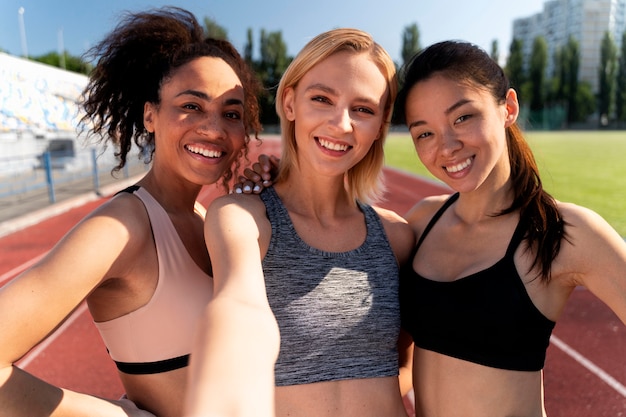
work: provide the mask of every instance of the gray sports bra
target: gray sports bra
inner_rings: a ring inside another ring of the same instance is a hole
[[[400,327],[399,294],[399,270],[396,259],[385,234],[381,221],[372,207],[361,205],[367,227],[367,237],[363,244],[355,250],[339,253],[325,252],[309,246],[297,235],[288,213],[274,189],[270,187],[262,192],[261,197],[265,204],[273,232],[263,264],[268,300],[279,324],[281,338],[280,351],[275,368],[276,385],[280,386],[337,380],[394,376],[398,374],[398,361],[397,344]]]

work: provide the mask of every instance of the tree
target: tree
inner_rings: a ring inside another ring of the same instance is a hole
[[[533,117],[532,113],[541,111],[544,107],[545,99],[544,93],[546,84],[545,79],[548,55],[547,50],[547,43],[541,35],[535,38],[533,44],[529,68],[529,76],[528,81],[530,84],[530,100],[531,120]],[[541,120],[541,116],[535,115],[537,119]]]
[[[615,89],[617,62],[617,49],[610,33],[606,31],[601,43],[599,74],[598,78],[599,82],[598,91],[598,108],[600,119],[600,124],[605,127],[611,116],[613,94]]]
[[[63,60],[64,58],[64,66],[66,70],[87,75],[91,70],[91,65],[85,62],[79,57],[73,56],[64,51]],[[41,56],[31,57],[32,60],[56,67],[62,68],[60,54],[56,52],[50,52]]]
[[[554,70],[553,70],[551,87],[549,91],[550,97],[550,102],[554,104],[562,103],[566,102],[567,98],[566,86],[567,84],[567,71],[566,52],[564,47],[558,47],[555,51],[553,58],[554,65],[553,66]]]
[[[498,63],[499,63],[499,45],[497,39],[493,39],[495,40],[492,40],[491,47],[490,55],[493,60]]]
[[[517,92],[521,94],[521,89],[526,79],[523,63],[524,63],[524,59],[522,50],[523,44],[521,40],[517,39],[513,39],[510,45],[509,54],[504,70],[512,87],[519,91]]]
[[[247,41],[244,47],[244,58],[250,66],[253,62],[253,33],[251,28],[247,28]]]
[[[618,67],[618,71],[616,81],[616,90],[615,105],[616,119],[621,122],[626,121],[626,31],[622,34],[621,49]]]
[[[418,24],[414,23],[410,25],[405,26],[402,37],[402,49],[401,53],[403,61],[402,66],[405,66],[414,55],[418,53],[421,49],[420,42],[419,38],[420,38],[419,30],[417,25]]]
[[[549,77],[549,85],[547,89],[545,110],[548,118],[548,127],[553,128],[564,127],[566,120],[566,91],[564,85],[566,80],[564,56],[563,47],[557,47],[552,57],[553,63],[553,70]]]
[[[588,81],[583,81],[577,84],[576,95],[572,100],[574,103],[572,107],[573,114],[571,116],[572,121],[585,121],[589,116],[595,112],[595,100],[591,85]]]
[[[204,25],[206,37],[207,36],[215,39],[228,40],[227,31],[224,27],[220,26],[214,19],[208,17],[204,17]]]
[[[586,114],[583,116],[584,112],[580,106],[593,108],[593,103],[585,105],[584,102],[586,95],[586,91],[579,91],[580,87],[578,80],[580,64],[580,50],[578,41],[572,36],[570,36],[566,45],[563,59],[564,67],[563,72],[565,80],[564,85],[568,109],[567,107],[568,123],[585,120]]]
[[[287,46],[282,37],[282,31],[268,32],[261,28],[260,39],[260,57],[259,61],[255,62],[254,67],[262,83],[265,88],[259,99],[262,123],[267,124],[278,124],[279,120],[274,108],[275,104],[275,90],[283,74],[291,60],[287,55]]]

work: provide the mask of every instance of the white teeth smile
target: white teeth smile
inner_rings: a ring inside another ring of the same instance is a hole
[[[446,171],[448,172],[455,173],[460,171],[466,168],[471,165],[472,161],[472,157],[468,158],[463,162],[453,166],[447,167],[445,167]]]
[[[323,139],[318,139],[319,142],[321,146],[327,149],[335,151],[340,151],[344,152],[348,150],[349,146],[340,144],[333,143]]]
[[[201,155],[208,158],[217,158],[221,156],[222,156],[223,152],[220,151],[210,150],[199,147],[188,145],[187,144],[186,149],[193,153]]]

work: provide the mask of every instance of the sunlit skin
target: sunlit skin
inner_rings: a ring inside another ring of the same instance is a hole
[[[289,211],[294,225],[310,246],[329,251],[345,251],[357,248],[365,238],[363,215],[353,206],[338,205],[332,201],[342,194],[344,173],[363,158],[379,135],[384,118],[384,105],[387,92],[385,80],[376,65],[364,54],[337,53],[310,69],[294,89],[287,89],[284,104],[287,119],[295,121],[298,152],[298,165],[287,180],[274,186]],[[397,377],[359,380],[333,381],[276,388],[276,416],[302,415],[302,410],[310,410],[310,416],[405,416],[400,400]],[[325,210],[340,210],[331,224],[319,225],[317,221],[330,221]],[[318,217],[316,221],[311,221],[310,216]],[[302,205],[303,200],[313,202]],[[349,229],[353,233],[343,233]]]
[[[232,194],[217,199],[208,209],[206,225],[207,246],[214,261],[215,297],[208,307],[208,323],[234,323],[217,328],[207,327],[202,355],[195,355],[202,364],[194,380],[200,383],[193,392],[202,392],[204,404],[216,403],[228,396],[240,395],[241,384],[251,387],[245,401],[231,399],[242,410],[233,410],[232,415],[260,415],[251,410],[271,410],[263,415],[278,417],[296,416],[319,417],[406,417],[397,376],[328,381],[297,385],[274,387],[273,361],[250,360],[259,357],[277,357],[279,342],[278,327],[266,297],[262,261],[267,251],[272,232],[263,201],[259,196]],[[313,248],[329,252],[346,252],[362,246],[367,233],[364,215],[353,199],[349,197],[344,184],[345,173],[363,159],[380,135],[386,115],[385,103],[389,94],[386,79],[366,53],[337,52],[309,69],[294,88],[286,88],[282,99],[284,112],[289,120],[294,121],[297,146],[297,160],[287,178],[279,180],[275,187],[300,238]],[[399,215],[377,208],[393,251],[401,265],[408,260],[414,240],[413,232]],[[216,340],[254,340],[254,357],[246,349],[237,349],[237,358],[223,345],[205,343]],[[223,367],[226,372],[213,383],[200,378],[201,373]],[[272,380],[263,379],[254,386],[255,378],[266,374],[271,375]],[[266,390],[276,400],[266,406]],[[223,357],[229,359],[228,366],[222,367]],[[232,375],[246,375],[243,382]],[[247,410],[250,397],[256,400]],[[194,415],[207,415],[194,409]]]
[[[158,261],[150,222],[142,202],[131,194],[123,193],[106,202],[79,223],[37,264],[0,290],[0,311],[7,320],[0,321],[0,384],[9,383],[16,394],[4,386],[3,409],[24,409],[24,402],[29,408],[24,415],[93,415],[146,415],[135,409],[135,414],[128,414],[111,403],[56,388],[36,379],[12,365],[55,328],[85,299],[95,322],[107,321],[137,310],[152,298],[158,281]],[[201,56],[176,69],[161,83],[160,104],[146,103],[144,109],[144,124],[146,129],[155,134],[155,152],[151,169],[138,184],[147,190],[167,212],[185,247],[197,265],[209,275],[211,268],[203,233],[203,216],[194,211],[194,203],[203,185],[218,182],[240,152],[245,141],[242,85],[234,71],[221,59]],[[172,371],[148,375],[119,374],[129,399],[141,407],[163,417],[181,417],[188,367]],[[23,400],[29,395],[36,396],[36,401]]]
[[[504,128],[515,121],[518,110],[515,92],[510,90],[505,103],[497,103],[488,91],[466,84],[462,84],[441,75],[436,75],[415,85],[407,97],[407,123],[420,160],[434,175],[455,190],[462,192],[471,206],[469,210],[462,211],[461,203],[451,207],[437,223],[413,261],[413,268],[422,275],[434,280],[449,281],[461,278],[490,266],[502,257],[517,221],[517,215],[490,217],[509,197],[509,165]],[[416,347],[414,353],[413,381],[415,392],[417,416],[454,416],[462,409],[464,416],[505,416],[514,415],[539,417],[543,415],[541,396],[541,373],[508,371],[491,368],[460,360]],[[443,199],[437,199],[426,206],[408,213],[407,218],[419,235]],[[528,260],[518,255],[524,268],[528,266]],[[499,227],[489,227],[496,221]],[[460,245],[464,246],[462,250],[455,250]]]
[[[147,189],[169,212],[192,212],[196,198],[202,186],[219,181],[226,169],[230,168],[243,146],[245,141],[244,112],[244,94],[241,83],[231,67],[218,57],[200,57],[176,70],[161,88],[159,106],[147,102],[144,111],[144,124],[147,130],[155,133],[155,151],[153,165],[159,169],[153,169],[138,183]],[[146,375],[129,375],[120,373],[130,399],[150,409],[170,409],[171,415],[180,415],[187,374],[187,367],[162,374]],[[206,272],[210,273],[210,263],[203,236],[203,219],[197,215],[184,218],[177,214],[172,218],[187,249],[199,266]],[[105,321],[123,314],[111,308],[108,298],[106,306],[89,302],[95,321]],[[134,301],[124,310],[133,311],[152,297],[152,289],[148,287],[135,296]],[[150,285],[156,285],[152,278],[157,276],[156,259],[144,268],[150,271]],[[172,380],[160,388],[157,379]]]
[[[436,74],[413,85],[406,100],[406,120],[419,158],[430,172],[460,194],[459,199],[445,212],[428,234],[413,260],[413,269],[422,276],[434,281],[448,282],[461,279],[490,267],[503,257],[519,218],[519,211],[497,216],[493,215],[512,205],[510,170],[505,129],[517,120],[519,106],[515,91],[509,90],[504,101],[496,102],[489,90]],[[514,259],[517,271],[533,304],[548,320],[557,321],[573,288],[582,284],[605,302],[624,320],[626,316],[626,285],[623,279],[623,269],[626,258],[623,241],[597,214],[574,204],[557,202],[566,224],[567,240],[563,241],[558,257],[552,262],[551,279],[548,283],[537,278],[537,270],[531,270],[533,252],[523,242],[515,252]],[[543,400],[542,372],[524,372],[491,368],[415,347],[413,377],[417,416],[428,417],[545,416]],[[419,238],[427,224],[448,196],[428,197],[415,205],[405,216]]]
[[[460,84],[440,75],[435,76],[415,86],[410,92],[407,99],[407,124],[420,160],[437,178],[459,191],[467,192],[483,187],[497,189],[504,186],[510,173],[504,129],[516,119],[507,117],[510,110],[517,112],[517,103],[515,91],[510,89],[506,103],[498,104],[488,91],[473,86]]]
[[[178,181],[183,180],[197,184],[198,186],[215,183],[232,164],[244,145],[245,131],[243,120],[243,109],[244,94],[241,83],[230,66],[220,59],[212,57],[201,57],[177,70],[173,76],[161,87],[161,103],[157,106],[152,103],[146,103],[144,111],[144,125],[149,132],[156,132],[154,163],[164,165],[169,168],[161,172],[168,172],[167,178],[155,178],[161,188],[164,181]],[[168,167],[176,163],[177,167]]]
[[[320,175],[336,178],[360,161],[369,150],[373,142],[379,138],[384,116],[384,105],[387,92],[386,81],[375,64],[365,54],[356,55],[348,53],[337,53],[318,64],[306,73],[295,88],[287,88],[284,100],[287,119],[295,122],[296,130],[295,135],[298,148],[302,150],[298,155],[301,174],[306,175],[315,172]],[[308,165],[317,164],[314,170]]]

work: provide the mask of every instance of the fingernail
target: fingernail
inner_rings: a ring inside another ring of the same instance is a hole
[[[245,185],[243,188],[244,192],[249,192],[251,191],[251,187],[249,185]]]
[[[254,189],[255,194],[256,193],[260,192],[261,188],[259,185],[255,185],[253,191]]]
[[[235,188],[234,192],[238,194],[241,194],[242,192],[241,188]]]

